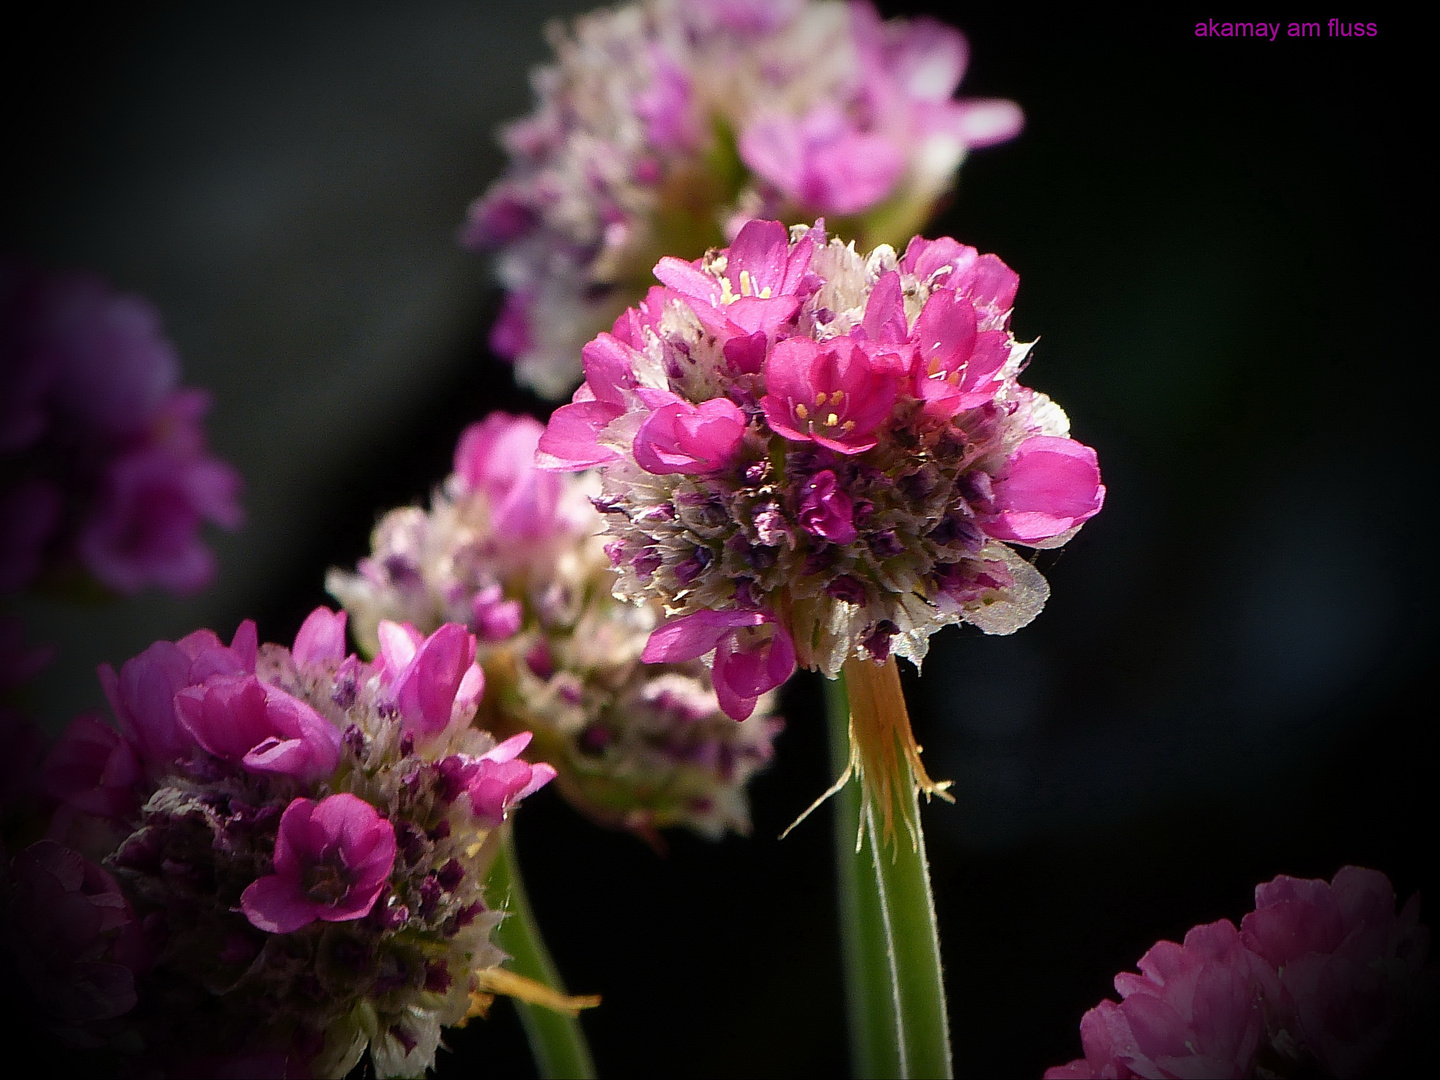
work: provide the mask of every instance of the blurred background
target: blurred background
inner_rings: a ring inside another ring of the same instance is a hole
[[[1328,878],[1352,862],[1386,871],[1401,895],[1437,892],[1429,656],[1435,647],[1433,355],[1420,323],[1433,307],[1419,252],[1430,244],[1433,180],[1421,200],[1418,27],[1382,18],[1376,39],[1197,40],[1193,24],[1215,12],[1139,16],[1005,4],[931,11],[964,29],[974,52],[962,92],[1018,100],[1028,117],[1020,139],[969,158],[954,203],[932,230],[998,253],[1022,276],[1015,333],[1041,339],[1026,381],[1064,403],[1079,439],[1097,448],[1109,492],[1106,507],[1065,549],[1038,557],[1054,594],[1041,618],[1011,639],[947,630],[909,690],[930,774],[955,779],[958,804],[926,810],[959,1073],[1029,1076],[1079,1055],[1078,1019],[1155,940],[1251,908],[1253,885],[1281,873]],[[186,602],[155,595],[96,610],[29,602],[32,639],[62,646],[33,703],[51,731],[102,699],[93,668],[205,624],[227,636],[243,617],[257,618],[262,639],[287,641],[323,594],[325,568],[354,565],[380,512],[422,498],[447,470],[458,431],[494,407],[545,415],[484,346],[499,301],[484,261],[454,243],[466,206],[502,168],[493,129],[531,106],[526,70],[546,57],[541,25],[589,6],[548,0],[508,6],[421,0],[412,3],[144,5],[12,11],[2,48],[9,197],[0,204],[0,246],[53,268],[88,267],[158,305],[191,384],[213,391],[212,446],[246,476],[246,526],[214,540],[222,572],[212,589]],[[755,835],[714,844],[672,833],[667,855],[585,823],[548,791],[528,801],[517,828],[533,902],[570,989],[606,997],[585,1021],[602,1074],[836,1076],[847,1068],[828,824],[819,815],[782,843],[775,837],[828,783],[818,684],[802,676],[787,689],[776,765],[753,785]],[[534,1075],[513,1010],[452,1036],[439,1075]],[[885,15],[920,13],[916,5],[880,4]]]

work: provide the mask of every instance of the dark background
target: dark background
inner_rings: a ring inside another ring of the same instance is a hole
[[[942,15],[965,30],[974,49],[965,92],[1015,98],[1028,114],[1020,139],[969,158],[954,205],[933,229],[1000,254],[1022,277],[1015,332],[1042,338],[1026,381],[1064,404],[1079,439],[1097,447],[1109,492],[1106,507],[1064,550],[1039,554],[1054,595],[1038,621],[1010,639],[951,629],[939,636],[911,698],[930,773],[955,779],[958,804],[926,810],[959,1073],[1031,1076],[1080,1054],[1077,1020],[1156,939],[1250,909],[1254,885],[1281,873],[1328,878],[1351,862],[1387,871],[1400,893],[1437,895],[1429,730],[1436,714],[1423,658],[1434,650],[1432,370],[1429,179],[1417,161],[1435,126],[1418,108],[1426,31],[1372,9],[1131,15],[1099,8],[1052,14],[1009,3]],[[494,407],[545,412],[512,386],[483,344],[498,301],[483,261],[453,243],[467,204],[502,168],[492,128],[530,108],[525,70],[545,56],[541,22],[584,6],[552,2],[509,7],[430,1],[405,5],[248,4],[10,11],[5,36],[3,246],[54,267],[87,266],[157,303],[194,384],[214,390],[213,445],[246,475],[247,526],[217,540],[221,579],[195,600],[149,597],[93,612],[30,601],[21,612],[63,651],[33,703],[52,730],[101,698],[92,669],[193,629],[258,618],[262,639],[287,641],[322,593],[324,569],[354,563],[383,509],[420,498],[445,473],[458,430]],[[754,784],[754,836],[713,845],[677,832],[663,859],[631,837],[599,832],[546,792],[529,801],[517,827],[533,901],[571,989],[606,996],[585,1022],[606,1075],[839,1075],[846,1063],[828,823],[820,815],[782,843],[775,836],[829,782],[816,682],[801,676],[787,690],[776,766]],[[534,1075],[513,1013],[507,1006],[454,1037],[439,1074]],[[1377,39],[1200,41],[1193,24],[1207,18],[1330,18],[1377,20]]]

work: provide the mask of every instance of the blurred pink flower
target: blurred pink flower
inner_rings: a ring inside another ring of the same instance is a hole
[[[1340,1079],[1362,1075],[1394,1033],[1413,1003],[1428,948],[1428,931],[1418,923],[1418,895],[1396,916],[1394,891],[1383,873],[1351,866],[1343,868],[1331,883],[1283,876],[1256,888],[1256,910],[1246,915],[1239,931],[1227,920],[1191,929],[1182,945],[1160,941],[1139,961],[1140,974],[1120,973],[1114,980],[1122,1002],[1104,1001],[1083,1016],[1080,1027],[1085,1057],[1046,1071],[1046,1080],[1147,1077],[1247,1077],[1285,1075],[1314,1068]]]

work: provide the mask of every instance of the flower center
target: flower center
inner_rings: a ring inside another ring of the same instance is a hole
[[[333,905],[346,897],[351,887],[349,876],[338,858],[324,860],[307,868],[303,878],[304,889],[307,899],[318,904]]]
[[[772,295],[772,289],[768,286],[757,289],[748,270],[741,270],[739,277],[740,291],[737,295],[734,291],[728,277],[720,277],[721,305],[728,305],[743,297],[754,297],[768,300]]]
[[[847,433],[855,427],[855,422],[851,420],[841,420],[845,410],[846,392],[838,389],[828,393],[821,391],[817,393],[813,408],[816,417],[812,420],[812,409],[803,402],[795,403],[794,414],[803,426],[808,426],[808,430],[813,434],[817,424],[828,434],[837,428],[843,433]]]

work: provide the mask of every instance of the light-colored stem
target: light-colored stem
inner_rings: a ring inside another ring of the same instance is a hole
[[[504,841],[489,876],[489,891],[493,902],[504,904],[509,914],[501,923],[496,932],[496,942],[511,958],[508,968],[564,994],[564,986],[540,934],[524,888],[516,856],[513,825],[504,826]],[[587,1080],[598,1075],[579,1019],[519,1000],[514,1000],[541,1077],[551,1080]]]
[[[937,931],[917,795],[921,787],[941,789],[911,763],[919,763],[893,659],[885,666],[853,661],[827,695],[833,760],[839,769],[851,764],[861,775],[838,791],[836,840],[854,1075],[869,1077],[951,1077],[953,1068]],[[889,799],[890,806],[876,805],[876,799]]]

